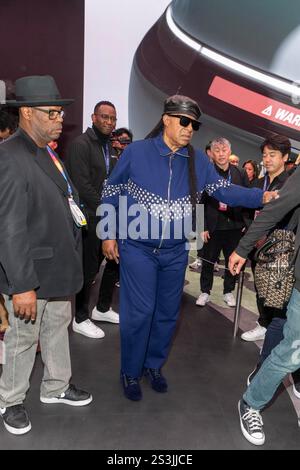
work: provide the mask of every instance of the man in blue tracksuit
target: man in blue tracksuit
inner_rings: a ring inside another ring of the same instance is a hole
[[[165,100],[162,118],[156,127],[145,140],[136,142],[127,147],[109,178],[102,195],[101,215],[104,216],[98,228],[99,235],[103,240],[103,251],[106,258],[117,260],[120,256],[120,285],[121,377],[126,397],[132,400],[140,400],[142,396],[139,379],[144,372],[148,376],[153,389],[158,392],[166,392],[168,387],[166,380],[160,370],[167,358],[179,311],[188,256],[185,234],[178,235],[178,227],[191,214],[193,204],[198,200],[204,190],[221,201],[231,206],[259,207],[262,202],[263,194],[260,189],[248,189],[233,185],[218,174],[206,155],[199,151],[194,150],[190,143],[194,131],[198,130],[200,124],[198,120],[201,114],[198,104],[188,97],[176,95]],[[116,231],[107,229],[111,220],[107,214],[113,214],[112,209],[116,209],[119,222]],[[137,206],[140,211],[140,225],[135,218]],[[264,196],[265,202],[275,196],[272,192]]]

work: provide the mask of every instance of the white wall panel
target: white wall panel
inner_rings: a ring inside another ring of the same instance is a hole
[[[91,121],[90,116],[97,101],[105,99],[113,102],[117,108],[118,118],[117,126],[128,126],[128,92],[131,66],[135,51],[144,35],[160,16],[171,0],[111,0],[107,1],[101,0],[85,0],[85,53],[84,76],[84,104],[83,129],[90,125]]]

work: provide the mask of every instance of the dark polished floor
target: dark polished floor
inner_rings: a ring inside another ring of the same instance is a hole
[[[211,307],[197,308],[194,303],[194,298],[184,294],[181,318],[168,362],[163,370],[169,382],[169,393],[160,395],[151,389],[145,378],[142,382],[143,398],[142,402],[131,402],[123,396],[119,380],[119,335],[118,326],[110,324],[101,324],[106,333],[104,340],[93,340],[71,332],[70,336],[73,370],[73,382],[92,392],[94,399],[90,406],[79,408],[62,405],[46,405],[39,402],[39,387],[42,371],[41,359],[38,355],[31,381],[31,387],[25,403],[32,423],[32,431],[23,436],[14,436],[5,431],[0,422],[0,449],[112,449],[116,450],[133,449],[179,449],[183,450],[198,449],[258,449],[244,439],[240,431],[237,410],[237,402],[245,388],[245,378],[256,362],[258,351],[256,345],[232,339],[232,323]],[[286,391],[281,389],[273,405],[263,413],[267,443],[260,449],[300,449],[300,433],[295,412]]]

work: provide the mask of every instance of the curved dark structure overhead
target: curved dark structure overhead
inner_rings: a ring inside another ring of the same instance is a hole
[[[163,97],[177,92],[188,95],[197,100],[204,114],[201,144],[220,132],[228,137],[248,157],[251,152],[257,154],[257,142],[269,132],[275,132],[287,135],[292,141],[294,148],[300,149],[300,92],[296,80],[300,69],[298,47],[300,36],[300,5],[298,0],[290,0],[288,6],[281,0],[255,0],[251,2],[237,2],[233,0],[188,0],[182,1],[174,0],[161,17],[146,35],[137,50],[133,67],[130,94],[130,126],[134,129],[139,128],[141,133],[148,131],[159,117],[161,110]]]

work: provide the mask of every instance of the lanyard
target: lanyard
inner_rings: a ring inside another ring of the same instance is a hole
[[[231,173],[229,168],[228,174],[228,178],[227,179],[229,182],[230,184],[232,179],[231,177]]]
[[[267,174],[264,177],[264,181],[263,192],[264,192],[269,189],[270,185],[269,178]]]
[[[226,179],[224,172],[225,174],[224,170],[223,170],[215,164],[215,167],[219,174],[230,183],[231,183],[232,179],[230,168],[229,166],[228,170],[227,177]],[[218,168],[220,168],[220,169],[223,173],[223,174],[218,171]]]
[[[227,178],[226,178],[224,174],[219,173],[220,175],[230,183],[231,183],[231,179],[232,180],[230,168],[228,169]]]
[[[226,212],[228,208],[228,205],[220,201],[219,202],[219,211]],[[229,168],[227,176],[227,182],[228,180],[230,184],[231,182],[231,173]],[[226,179],[225,177],[224,179]]]
[[[109,173],[110,158],[110,154],[108,144],[106,144],[106,145],[101,148],[103,148],[103,152],[105,161],[106,170],[107,176]]]
[[[60,172],[65,180],[67,184],[68,189],[68,193],[70,197],[74,197],[72,195],[72,189],[70,185],[63,167],[60,162],[52,151],[50,147],[48,146],[47,145],[47,150],[52,159],[52,160],[57,168]]]

